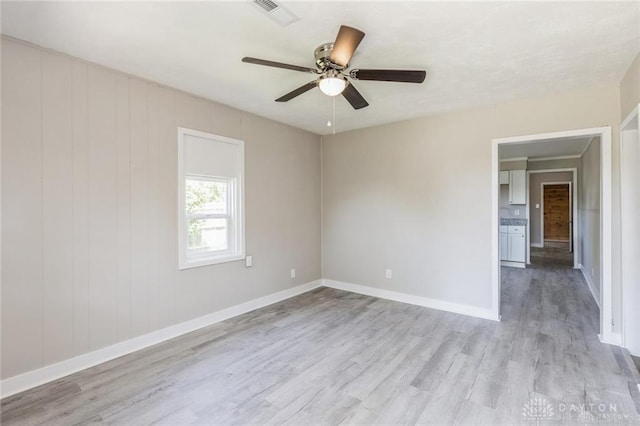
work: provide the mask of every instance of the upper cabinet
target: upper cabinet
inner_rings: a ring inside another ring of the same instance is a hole
[[[509,204],[515,204],[522,205],[526,204],[526,170],[509,170]],[[502,171],[501,173],[501,184],[502,182]]]
[[[504,184],[509,184],[509,171],[507,170],[503,171],[500,171],[499,174],[499,182],[501,185]]]

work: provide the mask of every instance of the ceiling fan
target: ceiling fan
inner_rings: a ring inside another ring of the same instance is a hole
[[[250,57],[243,57],[243,62],[315,74],[318,78],[278,98],[275,102],[286,102],[318,86],[323,93],[329,96],[335,96],[342,94],[355,110],[360,109],[369,105],[348,79],[414,83],[422,83],[425,79],[427,73],[423,70],[354,69],[347,72],[352,56],[366,34],[358,29],[342,25],[334,43],[325,43],[317,47],[314,52],[316,68],[312,68],[282,63]]]

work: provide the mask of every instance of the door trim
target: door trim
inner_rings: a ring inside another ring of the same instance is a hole
[[[601,261],[602,307],[600,311],[600,338],[603,342],[613,344],[620,344],[620,337],[614,335],[612,320],[612,176],[612,156],[611,147],[612,135],[610,126],[600,127],[554,132],[492,139],[492,169],[491,180],[492,202],[492,295],[492,310],[497,318],[500,314],[500,281],[501,277],[499,243],[499,164],[498,147],[503,144],[521,144],[561,138],[594,136],[600,137],[601,143],[600,151],[601,171],[600,195],[601,211],[600,229],[601,241],[600,253]]]
[[[640,356],[640,347],[633,347],[634,343],[630,336],[640,331],[640,326],[633,327],[635,320],[629,312],[634,312],[639,308],[629,296],[633,295],[636,290],[630,286],[637,285],[639,277],[629,275],[629,262],[634,261],[629,257],[635,253],[628,254],[627,251],[630,249],[628,245],[630,237],[622,230],[621,235],[621,297],[622,301],[621,324],[621,344],[628,349],[633,354]],[[640,104],[638,104],[623,121],[620,126],[620,135],[619,139],[620,147],[620,166],[619,170],[620,186],[620,211],[621,229],[625,224],[629,216],[637,217],[636,213],[629,210],[628,201],[625,197],[628,185],[626,172],[628,165],[626,164],[624,155],[627,135],[627,132],[637,132],[636,142],[640,144]]]

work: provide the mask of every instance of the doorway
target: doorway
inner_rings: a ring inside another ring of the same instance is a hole
[[[495,317],[500,317],[501,278],[500,242],[500,150],[504,147],[517,147],[523,145],[531,145],[553,147],[549,142],[560,142],[578,138],[598,138],[599,142],[598,156],[597,160],[599,185],[591,185],[587,188],[596,193],[595,199],[599,209],[597,221],[593,223],[595,231],[598,235],[595,255],[599,263],[599,267],[596,271],[599,279],[601,291],[599,298],[594,295],[594,299],[600,302],[600,340],[606,343],[617,344],[619,339],[614,333],[612,319],[613,300],[612,281],[612,200],[611,187],[612,183],[611,136],[611,127],[603,127],[494,139],[492,143],[492,244],[492,306]],[[560,155],[554,151],[556,158]]]
[[[541,183],[542,203],[542,242],[544,246],[566,247],[566,251],[573,252],[572,242],[571,244],[573,231],[572,226],[573,222],[572,213],[572,193],[571,182],[544,183]]]
[[[529,259],[529,264],[554,264],[563,265],[579,269],[579,262],[578,253],[574,251],[574,241],[579,238],[574,227],[574,194],[572,181],[546,182],[540,182],[539,192],[540,208],[531,210],[539,212],[539,244],[531,243],[531,253]],[[541,174],[536,176],[544,177],[552,174]],[[532,227],[536,224],[532,223]]]
[[[527,171],[529,186],[529,239],[528,264],[532,264],[541,258],[545,258],[545,263],[549,263],[548,259],[553,257],[562,258],[562,263],[568,265],[572,263],[574,269],[581,269],[581,256],[580,245],[578,200],[579,196],[578,183],[578,167],[557,168],[549,169],[545,167]],[[544,189],[545,185],[569,185],[569,206],[571,211],[567,213],[570,217],[566,220],[571,222],[569,228],[569,245],[565,241],[565,236],[561,237],[562,242],[545,241],[544,222]],[[558,252],[558,245],[563,249]]]

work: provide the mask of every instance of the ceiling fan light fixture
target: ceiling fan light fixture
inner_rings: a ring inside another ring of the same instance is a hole
[[[318,85],[320,89],[325,95],[332,96],[336,96],[342,93],[345,89],[347,85],[347,82],[345,77],[339,74],[333,75],[327,75],[320,78]]]

